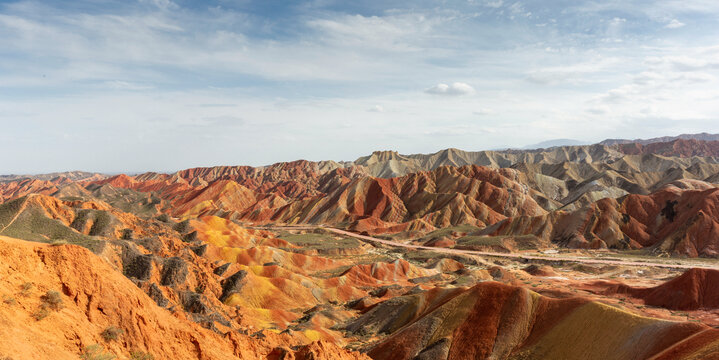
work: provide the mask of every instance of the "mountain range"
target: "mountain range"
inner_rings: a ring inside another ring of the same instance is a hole
[[[719,141],[677,138],[664,141],[562,146],[530,150],[468,151],[448,149],[431,154],[404,154],[381,150],[351,162],[297,160],[259,167],[223,166],[184,169],[173,173],[109,174],[70,172],[31,176],[4,176],[0,182],[0,270],[0,321],[0,357],[73,359],[107,353],[121,358],[256,359],[457,359],[469,358],[696,359],[716,358],[719,348],[719,306],[715,284],[719,274]]]

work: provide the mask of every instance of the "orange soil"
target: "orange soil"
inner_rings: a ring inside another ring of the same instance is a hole
[[[187,320],[182,312],[173,313],[159,307],[144,292],[98,257],[81,247],[71,245],[53,246],[0,237],[0,278],[0,293],[6,298],[13,298],[14,302],[0,303],[0,347],[2,355],[20,359],[76,359],[86,346],[99,343],[110,352],[124,357],[136,350],[147,352],[158,358],[209,359],[264,359],[278,346],[287,348],[298,344],[291,339],[267,333],[264,339],[256,339],[233,331],[223,336]],[[314,359],[367,359],[362,355],[348,352],[328,343],[318,343],[288,351],[298,359],[310,359],[312,354],[318,354]],[[60,291],[63,302],[62,309],[50,311],[48,316],[40,321],[31,317],[40,308],[42,295],[48,291]],[[104,341],[101,334],[109,325],[122,329],[123,333],[117,341]],[[24,295],[22,287],[26,282],[33,285]]]

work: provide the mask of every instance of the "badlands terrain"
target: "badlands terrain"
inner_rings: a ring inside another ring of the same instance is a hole
[[[79,171],[29,176],[0,175],[0,359],[674,359],[719,359],[719,136],[702,134],[644,140],[607,140],[599,144],[528,150],[478,151],[447,149],[431,154],[404,155],[381,150],[349,162],[300,160],[261,167],[227,166],[188,169],[177,172],[109,175]]]

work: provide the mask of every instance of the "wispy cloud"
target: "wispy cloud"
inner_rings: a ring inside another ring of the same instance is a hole
[[[491,8],[500,8],[504,4],[503,0],[497,0],[495,1],[486,1],[484,5]]]
[[[552,66],[534,70],[527,74],[526,80],[533,83],[545,85],[551,85],[565,83],[579,84],[592,82],[596,81],[596,75],[615,69],[621,63],[621,59],[617,57],[606,57],[608,58],[592,59],[588,61],[575,63],[570,65],[558,66]]]

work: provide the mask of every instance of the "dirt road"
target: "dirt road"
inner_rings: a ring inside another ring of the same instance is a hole
[[[324,226],[299,225],[297,226],[272,226],[258,227],[273,230],[311,230],[319,228],[341,235],[390,246],[452,254],[474,255],[507,258],[546,261],[569,262],[595,264],[652,267],[674,269],[686,269],[695,268],[714,269],[719,270],[719,262],[715,265],[689,263],[689,259],[682,259],[685,263],[678,264],[655,262],[631,261],[591,258],[553,254],[531,255],[533,254],[502,253],[440,248],[407,244],[389,240],[380,239],[369,236],[362,235],[348,231]],[[669,261],[679,261],[674,258]]]

